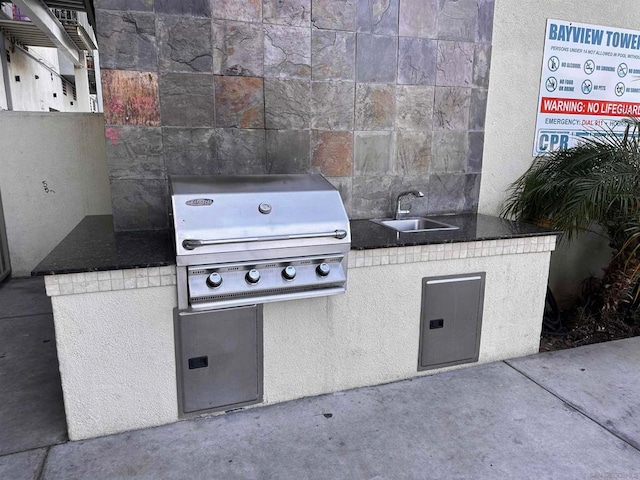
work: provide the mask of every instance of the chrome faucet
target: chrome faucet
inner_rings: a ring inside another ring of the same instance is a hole
[[[397,196],[396,205],[395,219],[398,220],[400,219],[401,215],[410,213],[410,206],[405,210],[401,209],[401,199],[406,196],[411,195],[418,197],[424,197],[424,195],[421,191],[415,190],[407,191],[401,193]]]

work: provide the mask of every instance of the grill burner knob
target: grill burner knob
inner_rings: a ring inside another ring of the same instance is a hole
[[[255,284],[259,282],[260,278],[260,273],[257,269],[252,269],[247,272],[247,273],[245,277],[246,281],[251,284]]]
[[[292,280],[295,278],[296,274],[296,269],[292,266],[288,266],[282,271],[282,275],[284,279],[288,280]]]
[[[329,275],[330,271],[330,266],[326,263],[321,263],[321,264],[317,266],[316,271],[319,276],[325,277]]]
[[[210,274],[206,281],[206,284],[211,288],[216,288],[220,287],[223,281],[222,277],[217,273],[215,272]]]

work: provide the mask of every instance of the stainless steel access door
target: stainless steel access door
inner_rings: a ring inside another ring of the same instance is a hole
[[[1,194],[0,195],[0,282],[9,275],[11,271],[11,267],[9,258],[9,254],[5,223],[2,203]]]
[[[175,318],[179,396],[179,406],[182,414],[206,411],[224,410],[261,402],[263,393],[262,304],[234,308],[211,310],[197,313],[176,311]]]
[[[484,293],[485,272],[462,275],[453,275],[427,278],[423,279],[421,318],[421,333],[418,364],[418,370],[423,370],[478,361],[479,353]]]

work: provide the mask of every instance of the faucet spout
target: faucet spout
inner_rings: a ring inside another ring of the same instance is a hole
[[[399,220],[403,214],[410,214],[410,207],[403,210],[401,207],[401,199],[407,196],[424,197],[424,195],[421,191],[417,190],[411,190],[400,193],[397,197],[396,203],[395,220]]]

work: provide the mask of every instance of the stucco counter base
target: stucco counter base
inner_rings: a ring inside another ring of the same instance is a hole
[[[486,280],[479,364],[532,354],[538,350],[550,255],[555,246],[555,236],[525,238],[354,251],[350,253],[347,294],[337,296],[264,304],[264,404],[393,381],[444,370],[417,371],[420,319],[421,278],[429,276],[486,272]],[[173,322],[173,309],[176,305],[175,268],[169,266],[112,271],[45,276],[47,291],[52,298],[58,352],[69,434],[72,441],[178,421]]]

